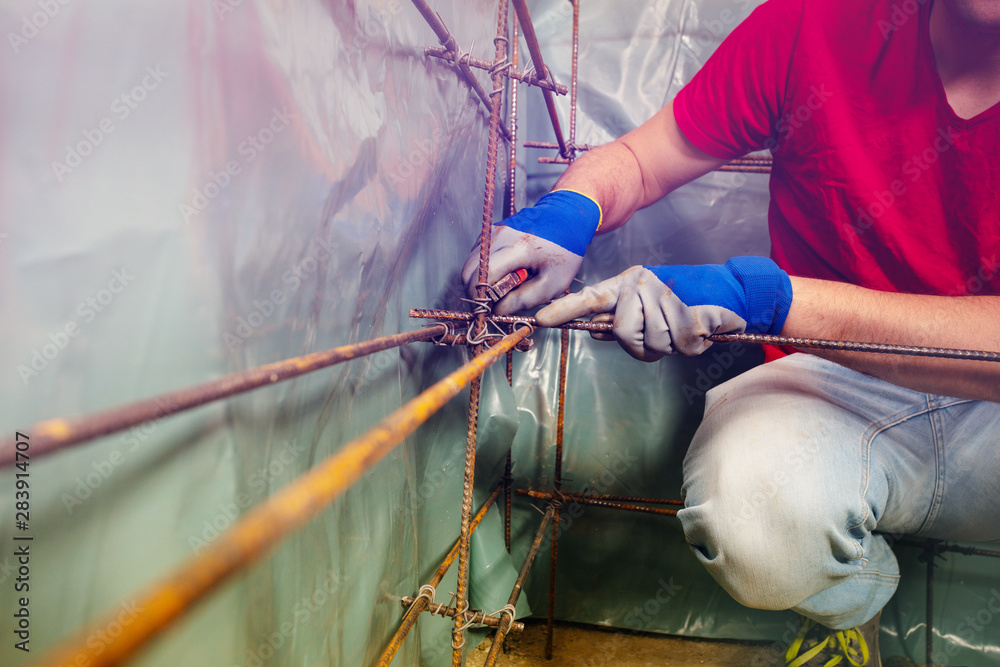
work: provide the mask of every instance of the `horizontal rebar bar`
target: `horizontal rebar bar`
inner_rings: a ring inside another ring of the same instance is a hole
[[[967,555],[975,555],[994,558],[1000,558],[1000,551],[983,549],[981,548],[955,545],[939,544],[934,544],[932,548],[936,551],[957,553]],[[928,548],[928,543],[902,539],[892,542],[893,545],[899,545],[924,549]]]
[[[392,661],[408,634],[430,601],[426,596],[418,596],[414,604],[409,607],[404,616],[399,627],[386,647],[375,667],[388,667]],[[451,549],[431,578],[428,585],[436,589],[440,584],[450,567],[458,556],[461,541],[457,539]],[[474,532],[490,508],[496,501],[504,485],[499,484],[474,517],[470,525],[470,532]]]
[[[461,50],[456,40],[438,13],[431,9],[425,0],[411,0],[435,34],[446,51],[458,54]],[[461,73],[480,99],[488,112],[491,107],[489,97],[468,65],[464,56],[457,63]],[[510,141],[510,132],[502,122],[499,127],[506,141]]]
[[[98,644],[87,639],[94,634],[85,630],[78,638],[54,651],[42,665],[87,664],[96,667],[119,664],[168,627],[195,604],[233,575],[271,553],[285,537],[302,527],[336,499],[439,409],[531,332],[530,327],[520,327],[496,345],[468,362],[399,408],[366,433],[352,441],[324,461],[283,488],[249,512],[196,556],[188,560],[165,579],[137,596],[136,608],[142,610],[118,636]],[[89,630],[97,632],[115,622],[113,615]]]
[[[523,35],[530,54],[533,67],[541,80],[551,80],[551,73],[545,65],[531,18],[525,0],[512,0]],[[552,92],[542,88],[547,111],[558,143],[561,157],[570,157],[562,131]]]
[[[764,334],[735,333],[710,335],[707,339],[715,342],[760,344],[883,354],[896,354],[914,356],[1000,362],[1000,352],[890,344],[777,336]],[[458,321],[467,321],[472,318],[468,312],[424,309],[410,309],[409,317]],[[613,324],[604,322],[591,322],[575,320],[550,328],[555,328],[610,333],[613,329]],[[544,329],[532,316],[504,316],[490,315],[486,319],[498,323],[513,324],[523,322]]]
[[[715,171],[722,172],[755,173],[768,174],[772,172],[770,166],[753,164],[753,165],[730,164],[732,163],[719,166]],[[543,160],[539,157],[539,161]]]
[[[558,149],[559,145],[553,142],[533,141],[524,141],[522,146],[529,148],[552,149]],[[577,151],[589,151],[593,147],[588,144],[580,144],[570,143],[567,147]]]
[[[566,492],[562,492],[565,497],[572,499],[573,497],[580,496],[597,500],[624,502],[631,503],[669,505],[683,506],[684,501],[677,499],[668,499],[605,494],[597,494]]]
[[[523,562],[516,581],[508,600],[508,607],[515,607],[531,567],[539,550],[549,524],[554,516],[555,508],[551,503],[545,513],[527,554]],[[492,667],[495,663],[508,629],[501,625],[494,636],[492,643],[483,667]],[[509,620],[514,621],[512,612]]]
[[[500,617],[486,613],[485,610],[469,610],[463,614],[463,619],[465,623],[469,623],[494,627],[498,627],[502,621]],[[433,603],[426,605],[426,611],[431,614],[454,618],[458,613],[458,609],[453,606],[448,606],[444,604]],[[514,622],[508,629],[519,632],[524,630],[524,622]],[[400,601],[405,608],[414,603],[415,598],[409,597],[405,597]]]
[[[567,494],[545,491],[538,491],[527,489],[518,489],[517,493],[535,498],[550,500],[559,500],[563,498],[568,502],[590,505],[622,510],[669,516],[676,516],[678,510],[652,506],[608,501],[581,494]]]
[[[443,335],[447,332],[447,326],[435,326],[413,331],[392,335],[280,361],[224,376],[208,382],[117,407],[93,414],[74,418],[59,418],[37,423],[26,430],[31,436],[31,455],[33,459],[75,445],[242,393],[309,373],[350,360],[417,341],[427,341]],[[10,465],[15,459],[15,438],[9,436],[0,446],[0,466]]]
[[[539,78],[537,74],[519,70],[512,67],[502,72],[507,77],[563,95],[567,94],[568,90],[567,86],[544,79]],[[489,61],[466,54],[461,55],[444,47],[427,47],[424,51],[426,55],[443,59],[455,64],[457,59],[461,56],[461,61],[479,69],[492,70],[494,63]],[[558,147],[554,143],[553,148]]]

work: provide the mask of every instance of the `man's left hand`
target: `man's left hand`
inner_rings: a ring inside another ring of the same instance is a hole
[[[676,354],[695,355],[702,353],[712,344],[708,336],[718,333],[748,332],[775,334],[780,333],[792,302],[792,288],[788,275],[769,259],[761,257],[736,257],[721,265],[635,266],[612,278],[555,301],[537,313],[536,318],[542,326],[553,326],[585,315],[614,312],[613,334],[623,348],[635,358],[644,361],[655,361],[666,355]]]

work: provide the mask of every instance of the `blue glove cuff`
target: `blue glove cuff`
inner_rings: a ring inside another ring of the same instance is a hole
[[[763,257],[738,257],[730,259],[725,265],[681,265],[645,266],[687,306],[713,305],[728,309],[746,321],[746,332],[777,335],[781,332],[792,302],[792,290],[789,276],[770,259]]]
[[[781,332],[792,302],[792,289],[789,275],[768,258],[747,256],[731,258],[724,266],[730,270],[738,282],[742,285],[745,295],[747,310],[747,332],[776,335]]]
[[[548,240],[577,255],[582,257],[600,225],[602,217],[601,207],[589,197],[570,190],[558,190],[549,193],[539,199],[533,207],[523,209],[516,214],[498,224]]]

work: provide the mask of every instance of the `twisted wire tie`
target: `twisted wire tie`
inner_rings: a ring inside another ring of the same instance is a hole
[[[515,620],[516,611],[514,605],[508,603],[508,604],[496,612],[490,615],[493,616],[501,615],[500,625],[501,631],[505,634],[509,633],[512,626]],[[508,616],[509,620],[506,629],[502,628],[502,620],[504,615]]]
[[[428,604],[432,604],[435,602],[436,590],[433,586],[427,584],[420,587],[417,597],[416,597],[411,604],[411,608],[421,598],[425,598],[428,600]]]

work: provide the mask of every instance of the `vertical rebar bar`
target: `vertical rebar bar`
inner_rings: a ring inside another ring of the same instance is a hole
[[[532,64],[539,79],[553,81],[548,69],[545,65],[527,6],[526,0],[513,0],[518,20],[521,26],[525,41],[531,56]],[[557,110],[555,106],[554,96],[552,92],[543,88],[542,90],[546,106],[554,131],[561,155],[565,158],[570,157],[570,152],[563,137]]]
[[[926,575],[926,627],[925,650],[925,667],[933,667],[933,594],[935,555],[935,547],[933,542],[928,540],[925,552],[926,564],[927,568]]]
[[[561,493],[562,481],[562,470],[565,412],[565,402],[569,348],[569,330],[562,330],[560,341],[560,354],[558,388],[556,450],[556,457],[554,469],[554,490],[557,497]],[[558,545],[560,514],[556,507],[552,526],[545,654],[547,659],[551,659],[553,654],[553,639],[558,557]],[[575,158],[575,152],[577,75],[579,20],[579,0],[571,0],[573,7],[571,78],[570,87],[570,112],[569,141],[570,151],[568,157],[571,161]]]
[[[508,606],[512,607],[516,606],[519,596],[531,567],[539,549],[549,523],[552,519],[555,512],[555,503],[550,503],[532,543],[528,553],[523,562],[513,589],[508,600]],[[496,633],[484,663],[484,667],[492,667],[495,663],[508,628],[501,624]],[[511,613],[509,618],[513,621],[513,614]]]
[[[509,124],[511,136],[507,197],[505,216],[510,217],[516,213],[516,169],[517,147],[517,115],[518,79],[509,78],[510,94],[510,105]],[[505,464],[504,535],[506,549],[510,554],[511,546],[511,515],[512,491],[512,453],[508,451]],[[511,60],[514,69],[518,67],[519,53],[519,24],[514,20],[512,27]],[[508,384],[512,386],[512,379],[513,351],[507,355],[507,376]]]
[[[418,596],[411,606],[406,611],[399,627],[384,650],[375,667],[388,667],[392,661],[408,634],[430,602],[430,598],[423,596]],[[457,540],[428,583],[432,587],[437,588],[457,556],[461,541]],[[493,492],[474,517],[470,525],[470,530],[475,531],[481,521],[495,502],[502,490],[501,485],[497,485]]]
[[[487,152],[483,215],[480,245],[480,260],[477,287],[477,299],[486,300],[492,231],[499,132],[501,118],[503,83],[503,64],[507,61],[508,29],[508,0],[499,0],[498,5],[494,65],[491,71],[493,87],[490,93],[490,122]],[[477,432],[481,383],[481,378],[477,377],[471,384],[466,446],[465,467],[463,485],[458,578],[456,589],[456,607],[463,612],[468,609],[469,548],[470,538],[469,524],[471,519]],[[464,614],[457,614],[454,621],[452,667],[461,667],[465,640]],[[476,317],[471,326],[472,336],[480,336],[485,329],[487,308],[477,308]],[[475,345],[474,353],[478,355],[483,345]]]

